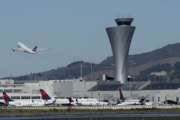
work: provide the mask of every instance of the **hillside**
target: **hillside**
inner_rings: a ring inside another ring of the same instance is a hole
[[[175,43],[177,44],[170,44],[164,47],[148,52],[139,54],[131,55],[129,57],[128,62],[129,70],[129,74],[135,77],[135,80],[144,80],[157,78],[161,80],[162,79],[167,79],[165,80],[172,79],[177,79],[179,78],[180,66],[180,43]],[[85,80],[94,80],[101,79],[102,74],[107,74],[110,76],[114,76],[114,68],[113,59],[112,57],[108,57],[100,63],[98,64],[81,61],[74,62],[64,67],[61,67],[47,71],[38,73],[34,73],[27,75],[12,78],[18,80],[30,80],[34,79],[36,80],[63,79],[67,79],[76,78],[80,77],[81,71],[81,64],[82,66],[82,74]],[[163,72],[164,74],[162,75],[159,73]]]

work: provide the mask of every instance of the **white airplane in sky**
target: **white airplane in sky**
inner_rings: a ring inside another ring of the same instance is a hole
[[[30,48],[26,46],[26,45],[21,42],[17,42],[17,48],[13,48],[12,51],[15,52],[22,52],[30,54],[36,54],[40,52],[41,51],[47,50],[45,49],[41,49],[41,50],[37,48],[39,47],[35,46],[34,48]]]

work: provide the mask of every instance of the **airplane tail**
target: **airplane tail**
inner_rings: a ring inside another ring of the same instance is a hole
[[[142,97],[139,102],[140,102],[141,105],[144,105],[145,103],[145,99],[146,101],[145,97]]]
[[[6,104],[7,106],[9,102],[10,101],[14,101],[5,93],[7,92],[3,92],[3,98]]]
[[[12,49],[14,48],[10,49],[14,52],[16,52],[16,49]]]
[[[38,47],[36,46],[31,50],[35,52],[36,52]]]
[[[42,89],[40,89],[40,92],[43,100],[48,100],[52,98],[46,93],[48,92],[46,92]]]
[[[70,104],[71,103],[75,101],[70,97],[68,99]]]
[[[125,100],[124,96],[121,89],[121,85],[119,88],[119,94],[120,100]]]

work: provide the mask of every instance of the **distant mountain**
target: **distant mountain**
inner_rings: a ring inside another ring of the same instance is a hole
[[[135,77],[135,80],[145,80],[157,78],[161,80],[162,79],[167,79],[165,80],[173,79],[177,79],[179,78],[180,70],[180,43],[175,43],[177,44],[170,44],[164,47],[148,52],[140,54],[130,55],[128,61],[129,70],[129,74]],[[40,80],[61,79],[64,79],[79,78],[82,73],[84,79],[89,80],[94,80],[101,79],[102,74],[106,74],[110,76],[114,76],[114,70],[113,57],[108,57],[100,63],[98,64],[81,61],[74,62],[64,67],[62,67],[43,72],[38,73],[34,73],[22,76],[17,77],[13,77],[12,79],[19,80],[33,80],[31,79]],[[164,74],[162,75],[159,73],[163,72]]]

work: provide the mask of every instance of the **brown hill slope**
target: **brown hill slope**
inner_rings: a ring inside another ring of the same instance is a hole
[[[148,76],[153,72],[159,72],[164,70],[167,71],[168,77],[171,75],[179,77],[178,76],[179,65],[180,59],[180,43],[175,43],[177,44],[171,44],[161,48],[148,52],[140,54],[130,55],[128,60],[129,70],[129,74],[134,76],[140,80],[142,80],[147,79],[147,75]],[[12,78],[18,80],[30,80],[34,79],[39,80],[45,79],[43,80],[54,79],[61,79],[78,78],[80,75],[80,69],[81,63],[83,66],[83,77],[88,80],[92,80],[101,79],[101,75],[105,73],[111,76],[114,76],[114,68],[113,59],[112,57],[108,57],[108,58],[102,61],[101,63],[97,64],[80,61],[72,63],[64,67],[62,67],[55,69],[43,72],[38,73],[34,73],[27,75]]]

